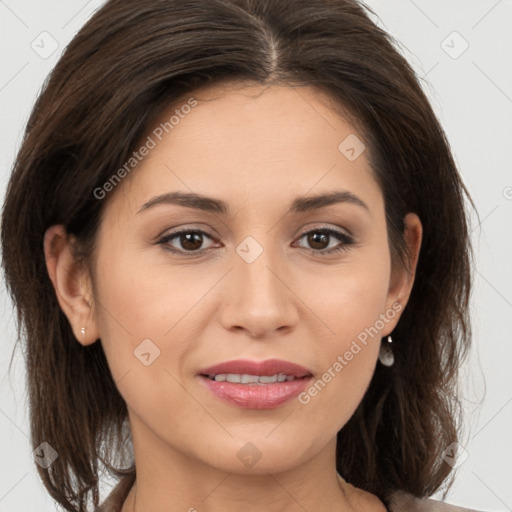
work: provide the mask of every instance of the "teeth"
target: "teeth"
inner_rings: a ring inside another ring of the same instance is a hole
[[[279,382],[292,381],[296,379],[296,377],[280,373],[272,376],[261,376],[245,374],[225,374],[209,375],[208,377],[213,380],[221,382],[225,382],[247,384],[265,384]]]
[[[243,384],[256,383],[259,381],[259,377],[257,376],[243,374],[240,379],[240,382]]]
[[[273,383],[277,382],[278,378],[277,374],[272,376],[260,376],[258,380],[262,383]]]

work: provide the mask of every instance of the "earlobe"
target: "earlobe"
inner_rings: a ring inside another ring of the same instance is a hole
[[[44,252],[48,274],[53,285],[59,305],[68,319],[77,340],[83,345],[90,345],[100,338],[94,316],[92,294],[89,276],[76,262],[71,249],[71,240],[63,225],[54,225],[46,231],[44,239]]]
[[[392,272],[387,300],[387,308],[393,308],[396,312],[400,304],[399,314],[395,316],[395,321],[391,322],[385,332],[381,333],[383,337],[390,334],[395,327],[408,301],[414,283],[417,265],[420,252],[423,231],[422,224],[418,216],[414,213],[408,213],[404,219],[404,237],[408,250],[409,255],[404,259],[407,264],[407,268],[397,268]]]

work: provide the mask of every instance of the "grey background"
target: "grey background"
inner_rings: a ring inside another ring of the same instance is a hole
[[[498,511],[512,510],[512,443],[510,437],[512,421],[512,338],[512,243],[511,239],[512,201],[512,0],[371,0],[366,3],[377,12],[376,22],[398,39],[401,50],[423,79],[424,87],[446,131],[462,175],[478,208],[481,224],[473,217],[472,235],[476,251],[474,292],[472,298],[472,317],[474,333],[474,347],[462,373],[466,419],[464,437],[458,449],[462,456],[457,467],[457,477],[446,501],[479,510]],[[29,112],[46,76],[55,64],[66,45],[101,2],[97,0],[50,1],[0,0],[0,45],[2,59],[0,69],[0,180],[2,202],[7,180]],[[2,335],[0,358],[0,512],[52,511],[57,509],[38,480],[28,440],[28,431],[24,365],[20,351],[16,352],[11,375],[7,372],[15,337],[12,305],[0,281],[0,328]],[[108,492],[112,483],[106,480],[103,491]],[[52,45],[59,45],[52,54]]]

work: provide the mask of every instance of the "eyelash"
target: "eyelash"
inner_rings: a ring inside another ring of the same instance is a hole
[[[323,233],[337,238],[342,244],[328,250],[321,250],[308,249],[311,253],[323,256],[339,252],[340,251],[348,251],[353,244],[354,246],[354,240],[348,235],[340,231],[330,228],[320,228],[304,232],[298,239],[299,240],[305,236],[312,233]],[[214,248],[210,248],[194,251],[185,251],[173,249],[166,245],[172,240],[182,234],[187,233],[193,233],[205,235],[214,241],[216,241],[214,238],[204,231],[197,229],[184,228],[170,233],[160,238],[157,242],[157,244],[163,245],[166,250],[176,254],[186,256],[184,257],[199,255]]]

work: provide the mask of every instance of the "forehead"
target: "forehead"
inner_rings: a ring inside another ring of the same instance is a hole
[[[232,84],[199,89],[178,101],[161,113],[141,140],[141,146],[151,146],[146,155],[122,182],[123,197],[129,199],[132,212],[154,195],[177,190],[205,195],[230,198],[235,210],[259,196],[268,203],[289,196],[305,195],[309,191],[316,193],[331,188],[344,189],[365,194],[369,203],[378,201],[379,190],[371,171],[361,133],[340,114],[332,100],[316,88],[310,87],[263,86]]]

